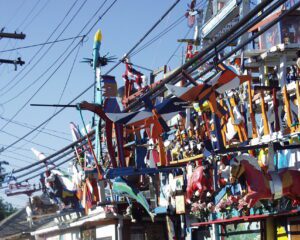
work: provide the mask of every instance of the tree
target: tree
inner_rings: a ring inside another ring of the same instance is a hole
[[[2,221],[2,220],[15,212],[16,212],[17,209],[13,207],[14,206],[10,203],[5,202],[0,196],[0,221]]]

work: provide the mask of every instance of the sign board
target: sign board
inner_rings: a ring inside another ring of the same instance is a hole
[[[239,15],[239,7],[237,4],[237,0],[231,0],[219,11],[217,15],[211,18],[204,26],[201,31],[201,34],[203,38],[211,38],[223,29],[234,19]]]

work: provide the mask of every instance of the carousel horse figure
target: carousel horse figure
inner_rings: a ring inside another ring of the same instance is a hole
[[[76,187],[73,181],[65,174],[61,171],[60,170],[52,169],[50,175],[45,179],[47,184],[48,182],[49,184],[51,189],[48,189],[50,198],[55,199],[53,200],[57,202],[61,201],[64,205],[70,205],[71,203],[71,206],[77,208],[79,203],[79,200],[76,195],[77,191]]]
[[[243,154],[234,158],[230,162],[231,169],[230,172],[230,181],[233,185],[241,176],[244,176],[247,188],[247,193],[242,199],[244,203],[239,205],[239,209],[242,209],[244,204],[246,204],[248,208],[252,208],[259,200],[267,199],[272,200],[280,198],[284,196],[289,198],[293,201],[293,205],[300,204],[300,190],[297,184],[300,180],[300,172],[296,170],[285,169],[278,172],[272,171],[273,172],[264,173],[259,166],[256,158],[252,157],[247,154]]]
[[[187,184],[186,195],[186,199],[188,203],[191,203],[191,197],[192,199],[194,193],[196,194],[195,195],[199,196],[200,200],[204,202],[208,194],[210,194],[211,195],[214,191],[213,186],[212,169],[208,166],[199,166],[192,171],[192,168],[190,164],[187,167]]]

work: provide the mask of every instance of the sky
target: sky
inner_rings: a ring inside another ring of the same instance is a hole
[[[70,40],[47,45],[5,52],[1,51],[46,42],[54,29],[58,28],[49,41],[74,37],[85,34],[90,27],[114,0],[63,0],[0,0],[0,29],[5,27],[4,32],[24,32],[26,36],[25,40],[7,39],[0,39],[0,58],[5,59],[15,59],[19,57],[26,62],[24,66],[18,66],[16,72],[13,65],[0,64],[0,130],[8,120],[16,114],[14,121],[0,131],[0,148],[10,144],[31,130],[27,127],[38,125],[52,115],[56,109],[47,107],[31,107],[29,103],[57,104],[61,98],[60,104],[66,104],[94,81],[94,74],[92,68],[87,64],[79,62],[84,58],[92,56],[93,37],[97,29],[101,29],[103,37],[100,54],[104,55],[108,53],[120,59],[149,29],[176,0],[153,0],[149,1],[141,0],[119,0],[97,24],[77,48],[80,39]],[[26,139],[35,143],[22,141],[0,154],[0,161],[8,161],[11,165],[5,169],[9,172],[37,161],[29,148],[33,147],[43,152],[47,156],[71,143],[71,136],[68,125],[72,121],[82,126],[79,112],[72,108],[68,108],[50,121],[42,132],[35,132]],[[158,40],[131,58],[132,63],[151,69],[155,69],[166,64],[168,60],[178,45],[177,39],[183,38],[188,32],[187,20],[185,19],[174,28]],[[185,14],[189,0],[182,0],[145,40],[141,46],[164,29]],[[0,190],[0,196],[17,207],[25,206],[26,195],[7,198],[3,190]],[[172,69],[180,65],[184,46],[181,46],[167,66]],[[122,75],[126,67],[122,64],[110,74],[115,76],[119,87],[123,85]],[[93,101],[93,91],[90,90],[76,101]],[[97,10],[105,2],[104,6],[82,33],[79,32]],[[91,121],[91,114],[84,112],[85,122]],[[104,74],[112,65],[102,68]],[[192,37],[194,31],[190,31],[188,36]],[[73,4],[74,6],[67,16],[67,13]],[[35,96],[30,100],[33,95],[40,88],[41,88]],[[37,178],[30,183],[38,182]],[[73,61],[75,66],[71,72]],[[147,71],[139,70],[148,75]],[[78,15],[72,18],[78,10]],[[42,133],[47,132],[52,135]]]

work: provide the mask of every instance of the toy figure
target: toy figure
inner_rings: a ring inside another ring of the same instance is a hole
[[[192,199],[194,193],[198,196],[200,200],[202,199],[206,199],[206,194],[208,193],[212,194],[214,192],[213,185],[213,179],[211,174],[209,172],[212,170],[207,166],[197,166],[199,167],[195,168],[193,172],[191,174],[191,168],[187,168],[188,174],[188,180],[186,192],[186,201],[191,204],[191,197]]]

